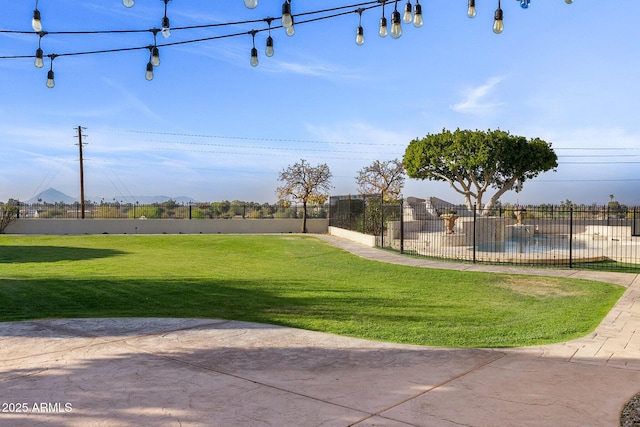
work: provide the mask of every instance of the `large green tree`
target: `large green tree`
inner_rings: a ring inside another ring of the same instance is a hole
[[[329,167],[325,164],[319,164],[316,166],[311,166],[306,160],[302,159],[298,162],[289,166],[280,172],[278,180],[283,184],[278,186],[276,191],[279,201],[288,201],[292,200],[302,202],[303,206],[303,217],[302,232],[307,233],[307,205],[310,203],[322,204],[327,199],[331,186],[330,182],[332,177]]]
[[[537,176],[542,172],[554,169],[558,166],[557,157],[550,144],[538,138],[528,139],[522,136],[517,136],[501,130],[475,131],[457,129],[453,132],[444,129],[440,134],[428,134],[424,138],[412,140],[405,151],[404,164],[408,176],[417,179],[448,182],[456,191],[464,196],[467,207],[471,209],[474,203],[488,213],[503,194],[510,190],[520,191],[524,182]],[[490,188],[497,190],[483,207],[483,198]]]

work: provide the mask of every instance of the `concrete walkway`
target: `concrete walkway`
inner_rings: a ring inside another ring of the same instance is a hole
[[[198,319],[74,319],[0,323],[0,426],[359,426],[617,426],[623,405],[640,390],[640,303],[636,303],[640,290],[640,279],[637,275],[549,270],[530,270],[434,262],[404,257],[329,236],[319,237],[366,258],[425,267],[552,275],[610,281],[629,287],[624,295],[592,335],[568,343],[517,349],[450,349],[382,343],[287,328],[230,321]]]

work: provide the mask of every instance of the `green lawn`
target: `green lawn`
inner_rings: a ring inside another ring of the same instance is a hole
[[[116,317],[193,317],[231,319],[282,325],[378,340],[427,345],[463,347],[512,347],[564,341],[586,335],[595,328],[625,290],[618,285],[580,280],[414,268],[364,260],[311,236],[291,235],[172,235],[22,236],[0,235],[0,321],[49,318]]]

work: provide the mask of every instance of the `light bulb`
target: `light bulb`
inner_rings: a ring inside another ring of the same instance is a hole
[[[422,6],[421,4],[416,4],[415,6],[414,21],[414,25],[417,29],[423,26]]]
[[[362,26],[358,26],[356,36],[356,44],[360,46],[361,45],[363,45],[365,41],[364,36],[364,30]]]
[[[387,24],[387,19],[383,16],[380,20],[380,24],[379,33],[380,37],[386,37],[388,33]]]
[[[152,51],[151,60],[151,64],[155,67],[159,66],[160,65],[160,61],[159,50],[157,47],[153,47]]]
[[[256,48],[254,46],[251,50],[251,55],[250,64],[254,67],[258,66],[259,61],[258,60],[258,52]]]
[[[274,49],[273,38],[270,36],[269,35],[266,41],[266,49],[265,53],[267,57],[272,57],[274,54]]]
[[[135,0],[122,0],[123,5],[128,8],[130,8],[134,6],[135,2]]]
[[[406,25],[407,24],[411,23],[412,19],[412,6],[409,0],[406,4],[405,9],[403,17],[403,21]]]
[[[530,1],[531,0],[520,0],[521,9],[522,8],[526,8],[524,9],[528,8]]]
[[[573,2],[573,0],[565,0],[565,3],[568,4],[572,4]]]
[[[247,8],[251,9],[256,8],[258,4],[258,0],[244,0],[244,3]]]
[[[290,5],[288,1],[289,0],[285,0],[285,1],[282,6],[282,12],[281,23],[284,28],[288,28],[292,26],[293,24]]]
[[[39,47],[36,51],[35,60],[34,64],[36,68],[43,68],[44,64],[43,57],[43,50],[40,48]]]
[[[49,88],[54,88],[55,84],[54,79],[54,72],[55,71],[51,70],[49,71],[48,72],[46,86]]]
[[[170,23],[169,18],[165,16],[162,20],[162,29],[161,33],[164,38],[169,38],[171,34],[170,29]]]
[[[41,15],[39,10],[35,9],[33,13],[32,26],[33,30],[37,33],[41,32],[42,30]]]
[[[146,72],[145,77],[147,81],[149,81],[153,80],[154,76],[153,71],[153,64],[150,62],[149,62],[146,67]]]
[[[473,18],[477,15],[476,14],[475,0],[469,0],[468,5],[468,9],[467,14],[469,18]]]
[[[295,27],[292,19],[292,24],[287,28],[286,29],[286,34],[289,36],[293,36],[295,33]]]
[[[392,14],[392,22],[391,29],[390,33],[391,37],[396,39],[401,37],[402,35],[401,18],[400,14],[396,9]]]
[[[503,12],[501,8],[498,8],[495,12],[494,19],[493,32],[497,34],[501,34],[504,29],[503,20]]]

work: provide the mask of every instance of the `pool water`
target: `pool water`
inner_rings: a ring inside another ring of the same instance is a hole
[[[485,252],[510,253],[542,253],[554,250],[569,250],[569,240],[567,236],[551,236],[537,235],[529,237],[515,237],[508,239],[503,242],[495,242],[478,245],[477,250]],[[572,249],[585,249],[586,246],[584,242],[573,240]]]

